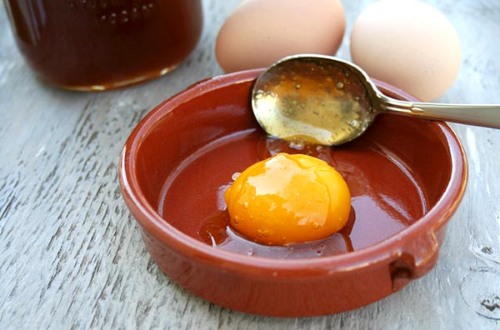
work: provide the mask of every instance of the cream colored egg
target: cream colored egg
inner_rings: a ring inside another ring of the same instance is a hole
[[[430,5],[416,0],[382,0],[371,5],[364,10],[355,22],[352,31],[350,43],[350,49],[352,60],[366,71],[371,77],[379,79],[400,88],[424,101],[430,101],[440,97],[448,90],[455,80],[461,65],[461,53],[459,37],[453,26],[445,15]]]
[[[216,57],[224,71],[230,72],[253,68],[265,67],[286,56],[300,53],[335,54],[341,43],[345,28],[345,17],[342,5],[339,0],[244,0],[227,19],[220,29],[216,41]]]

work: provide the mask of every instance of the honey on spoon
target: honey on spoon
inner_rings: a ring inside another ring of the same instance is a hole
[[[434,120],[439,120],[495,128],[500,128],[500,105],[477,105],[447,104],[401,101],[385,96],[378,90],[365,72],[354,64],[329,56],[304,54],[286,57],[273,64],[257,78],[252,91],[252,107],[254,115],[261,126],[268,134],[285,140],[327,145],[340,145],[356,138],[365,132],[379,113],[389,113]]]

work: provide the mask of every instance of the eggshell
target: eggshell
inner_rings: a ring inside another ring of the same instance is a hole
[[[335,54],[341,43],[345,29],[345,17],[343,8],[339,0],[244,0],[227,19],[220,29],[216,41],[216,57],[224,71],[229,72],[252,68],[265,67],[286,56],[300,53]]]
[[[461,54],[459,36],[450,21],[439,11],[430,5],[416,0],[382,0],[366,8],[356,20],[352,30],[350,42],[350,49],[352,60],[361,67],[371,76],[400,88],[424,101],[431,101],[443,95],[453,83],[459,71],[461,63]]]

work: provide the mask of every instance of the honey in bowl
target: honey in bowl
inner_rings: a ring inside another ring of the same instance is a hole
[[[410,225],[428,211],[429,205],[428,197],[422,189],[419,176],[412,172],[405,160],[398,157],[389,147],[375,140],[370,140],[370,133],[344,146],[334,148],[308,145],[298,145],[269,137],[259,128],[240,131],[220,138],[198,149],[189,157],[183,160],[169,176],[163,186],[158,205],[159,214],[175,227],[180,229],[186,234],[217,248],[245,255],[279,259],[300,259],[326,257],[359,250],[387,239]],[[345,180],[351,195],[349,218],[342,229],[324,238],[298,243],[279,245],[263,244],[241,234],[231,226],[224,195],[229,186],[233,184],[232,176],[236,172],[242,172],[251,165],[283,152],[290,154],[303,154],[321,159],[337,170]]]
[[[202,0],[32,0],[4,0],[18,47],[29,65],[42,79],[64,88],[76,90],[102,90],[120,87],[156,77],[168,72],[180,64],[194,48],[200,36],[202,27]]]

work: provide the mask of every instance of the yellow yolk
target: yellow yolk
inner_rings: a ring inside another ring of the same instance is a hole
[[[340,174],[324,161],[314,157],[300,154],[289,155],[284,153],[280,153],[273,157],[254,164],[241,173],[225,193],[225,198],[230,218],[230,226],[237,232],[258,243],[269,245],[284,245],[312,241],[325,238],[340,230],[348,220],[351,206],[349,188]]]

